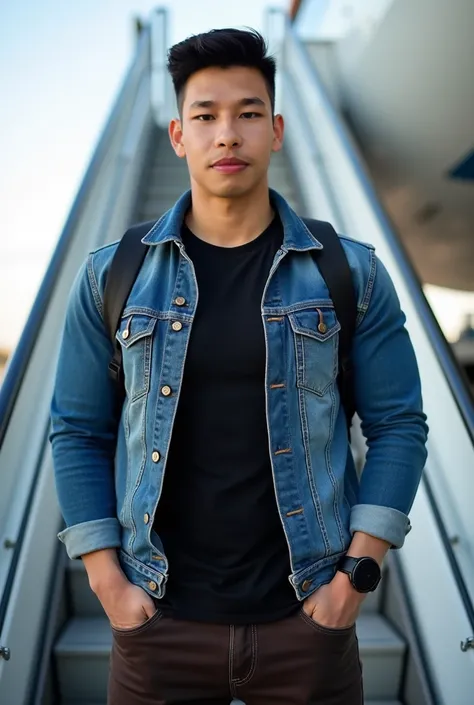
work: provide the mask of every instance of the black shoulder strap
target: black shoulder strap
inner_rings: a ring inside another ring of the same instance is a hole
[[[103,312],[105,326],[110,338],[114,345],[114,355],[109,364],[109,372],[111,376],[118,384],[123,395],[122,354],[120,345],[116,340],[116,334],[127,300],[149,247],[142,243],[142,239],[152,227],[155,221],[151,221],[132,226],[128,229],[120,241],[110,266],[104,291]]]
[[[339,371],[338,382],[342,405],[345,410],[349,430],[355,411],[355,402],[352,360],[352,343],[355,332],[357,315],[357,302],[350,267],[339,237],[334,229],[329,223],[310,219],[302,219],[310,231],[323,246],[323,249],[317,252],[316,261],[319,269],[325,281],[335,308],[336,316],[341,326],[339,337]]]

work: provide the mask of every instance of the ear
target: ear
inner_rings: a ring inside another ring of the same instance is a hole
[[[185,148],[183,142],[183,133],[181,121],[175,118],[170,123],[168,132],[172,146],[177,156],[181,158],[185,158],[186,154]]]
[[[273,128],[274,134],[272,148],[272,152],[277,152],[281,150],[283,145],[284,127],[284,120],[282,115],[278,114],[274,116],[274,121]]]

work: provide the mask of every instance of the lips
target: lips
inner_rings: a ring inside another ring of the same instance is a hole
[[[248,163],[244,161],[234,157],[235,158],[226,158],[219,160],[212,165],[212,168],[221,173],[230,174],[236,173],[244,170],[248,165]]]
[[[244,161],[237,158],[225,158],[218,161],[213,164],[213,167],[220,166],[232,166],[236,165],[247,166],[247,162]]]

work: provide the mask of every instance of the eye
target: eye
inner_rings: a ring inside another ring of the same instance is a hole
[[[210,114],[204,114],[193,117],[193,120],[204,121],[209,121],[212,119],[214,119],[214,116]]]
[[[261,113],[253,112],[247,112],[242,114],[242,117],[245,117],[245,119],[250,119],[256,117],[260,117],[261,115]]]

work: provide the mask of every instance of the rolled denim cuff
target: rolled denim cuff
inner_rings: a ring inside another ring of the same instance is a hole
[[[121,546],[121,527],[117,518],[112,517],[82,523],[74,525],[65,529],[58,534],[58,538],[64,543],[69,557],[73,559],[92,552],[104,549],[113,548],[117,548]]]
[[[351,535],[358,531],[390,543],[392,548],[400,548],[404,545],[405,538],[411,529],[410,521],[407,515],[400,511],[390,507],[376,505],[360,504],[353,507],[351,513],[350,527]]]

